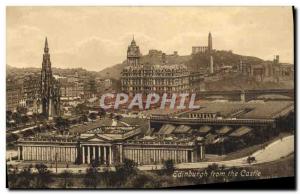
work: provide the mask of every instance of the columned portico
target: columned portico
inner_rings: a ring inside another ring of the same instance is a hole
[[[85,164],[91,164],[93,160],[94,161],[95,161],[101,165],[105,165],[106,164],[110,165],[113,164],[113,159],[112,146],[110,145],[98,145],[94,144],[92,145],[82,145],[82,163]]]

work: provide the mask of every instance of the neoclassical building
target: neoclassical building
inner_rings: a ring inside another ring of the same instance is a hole
[[[140,61],[141,54],[139,48],[136,44],[134,38],[131,43],[128,47],[127,54],[127,66],[122,70],[121,77],[122,91],[130,94],[141,93],[146,94],[154,92],[157,93],[176,93],[185,92],[189,90],[189,72],[186,66],[181,64],[168,64],[164,62],[161,64],[151,64],[147,63],[143,64]]]
[[[190,162],[196,162],[201,161],[204,157],[205,152],[204,147],[201,142],[191,138],[183,138],[155,136],[146,136],[140,139],[140,128],[131,126],[125,127],[108,126],[104,127],[97,127],[89,130],[85,133],[78,135],[59,135],[55,134],[51,135],[47,134],[41,134],[35,137],[23,138],[18,141],[18,159],[24,161],[36,161],[48,163],[59,162],[57,163],[76,164],[89,164],[94,161],[101,165],[114,165],[123,162],[124,158],[131,159],[140,165],[145,164],[161,164],[164,160],[172,159],[175,163]]]

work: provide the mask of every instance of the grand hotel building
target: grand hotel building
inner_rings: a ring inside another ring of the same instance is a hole
[[[122,91],[131,94],[140,93],[147,94],[152,92],[159,93],[174,93],[187,92],[189,89],[189,72],[186,66],[182,64],[167,64],[165,59],[165,55],[162,55],[162,64],[153,64],[147,63],[143,64],[140,62],[141,54],[139,48],[136,44],[134,38],[131,43],[128,47],[127,54],[127,66],[122,70],[121,77]]]

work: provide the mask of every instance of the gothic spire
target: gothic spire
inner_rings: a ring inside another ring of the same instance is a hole
[[[48,45],[47,36],[45,39],[45,43],[44,52],[47,53],[48,53],[49,50]]]
[[[134,35],[133,33],[133,38],[131,42],[131,45],[136,45],[136,43],[134,39]]]

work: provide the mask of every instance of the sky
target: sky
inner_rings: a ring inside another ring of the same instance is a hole
[[[279,54],[281,62],[293,63],[293,16],[291,7],[6,7],[6,57],[7,65],[18,67],[41,67],[44,42],[47,35],[50,51],[52,67],[67,68],[76,68],[81,67],[88,70],[98,71],[122,62],[126,59],[127,48],[132,39],[133,35],[143,54],[147,54],[149,49],[158,49],[168,54],[178,51],[179,55],[191,55],[192,46],[206,46],[208,33],[212,32],[213,42],[213,48],[219,50],[231,50],[235,53],[259,57],[266,60],[272,60],[274,55]]]

